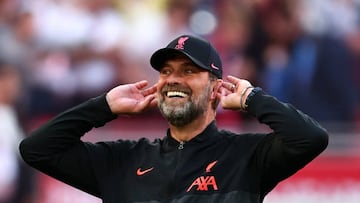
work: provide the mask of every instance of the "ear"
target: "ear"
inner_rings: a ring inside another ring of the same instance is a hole
[[[223,81],[222,79],[218,79],[213,83],[215,83],[213,87],[213,90],[211,95],[211,99],[215,99],[219,97],[220,98],[221,93],[221,89]]]
[[[223,81],[221,79],[217,79],[217,80],[212,83],[214,83],[213,86],[212,92],[210,98],[212,102],[212,109],[215,110],[216,110],[217,107],[220,102],[221,98],[221,93],[222,85]]]

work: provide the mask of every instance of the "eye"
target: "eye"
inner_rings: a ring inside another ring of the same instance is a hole
[[[164,69],[161,69],[160,74],[163,75],[169,75],[171,73],[170,69],[166,68],[162,68]]]
[[[191,74],[194,73],[194,70],[190,68],[186,68],[184,72],[187,74]]]

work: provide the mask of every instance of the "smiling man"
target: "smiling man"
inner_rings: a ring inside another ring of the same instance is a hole
[[[265,196],[280,182],[298,171],[320,154],[328,145],[328,134],[318,123],[289,104],[282,103],[275,98],[265,93],[261,88],[252,86],[249,81],[230,76],[224,81],[222,77],[222,65],[218,53],[208,41],[194,36],[184,35],[173,40],[167,47],[160,49],[153,54],[150,60],[152,67],[160,72],[158,83],[148,88],[146,80],[130,84],[117,86],[108,92],[81,104],[60,114],[35,131],[20,144],[20,151],[23,158],[27,163],[41,171],[72,186],[101,198],[106,203],[140,202],[163,203],[213,202],[220,203],[255,203],[262,202]],[[122,115],[138,114],[157,105],[169,125],[166,135],[152,141],[145,138],[137,140],[121,140],[92,143],[82,141],[80,137],[95,127],[100,127]],[[253,133],[237,134],[233,132],[218,129],[216,125],[216,109],[219,104],[225,109],[245,111],[272,129],[272,133]]]

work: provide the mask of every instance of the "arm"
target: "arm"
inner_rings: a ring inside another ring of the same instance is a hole
[[[248,81],[229,76],[228,78],[229,82],[223,82],[224,92],[222,96],[222,104],[224,108],[238,110],[247,105],[248,107],[243,109],[253,116],[257,118],[259,122],[268,125],[273,131],[264,137],[264,138],[258,145],[256,155],[257,170],[261,171],[262,176],[261,178],[264,192],[266,193],[271,189],[280,181],[290,176],[303,167],[321,153],[327,147],[328,141],[328,134],[318,123],[308,116],[293,107],[292,105],[283,103],[262,91],[258,92],[250,98],[246,104],[246,100],[253,88],[250,88],[243,94],[244,98],[240,99],[242,90],[251,85]],[[238,88],[233,92],[230,91],[233,84]]]
[[[268,95],[261,90],[253,96],[249,102],[247,112],[258,119],[258,121],[267,125],[274,131],[266,136],[260,143],[257,149],[257,165],[263,175],[262,179],[265,191],[272,189],[278,182],[292,175],[311,161],[323,151],[324,151],[328,144],[328,133],[317,122],[291,105],[280,102],[272,96]]]
[[[48,175],[60,180],[73,186],[97,196],[99,195],[96,186],[96,179],[91,167],[90,158],[85,145],[80,139],[83,135],[94,127],[99,127],[103,125],[107,122],[115,118],[106,104],[105,95],[92,99],[60,114],[39,128],[34,131],[25,139],[19,145],[21,155],[25,162]]]
[[[140,112],[155,103],[153,94],[156,90],[156,86],[142,90],[147,84],[146,80],[134,84],[118,86],[111,90],[105,95],[100,96],[83,103],[60,114],[42,126],[21,142],[19,148],[24,161],[33,167],[51,176],[71,185],[94,195],[99,196],[99,190],[93,168],[88,148],[96,146],[89,143],[83,143],[80,138],[94,127],[101,127],[118,116],[115,114],[128,114]]]

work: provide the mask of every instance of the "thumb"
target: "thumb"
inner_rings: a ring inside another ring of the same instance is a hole
[[[144,110],[146,110],[150,108],[155,106],[156,104],[155,94],[153,94],[146,96],[143,100],[138,103],[139,111],[140,112]]]

